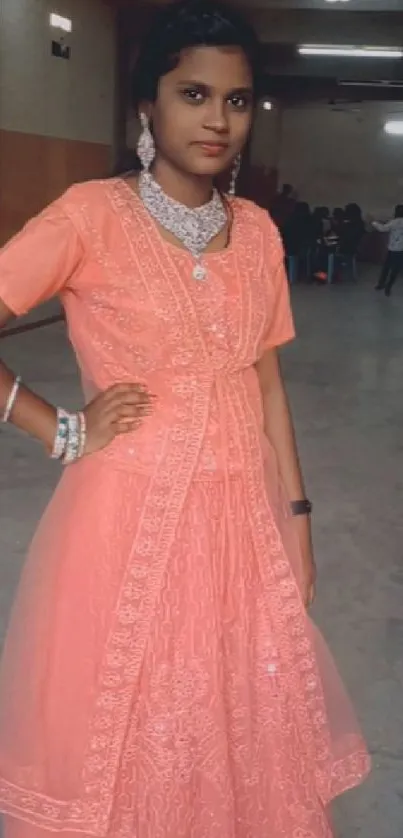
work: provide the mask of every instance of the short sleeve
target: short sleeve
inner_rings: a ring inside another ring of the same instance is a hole
[[[289,284],[285,267],[284,251],[279,231],[267,213],[263,211],[263,276],[267,292],[268,317],[266,333],[262,346],[263,351],[273,349],[289,342],[295,338],[295,330],[290,298]]]
[[[63,199],[59,199],[31,221],[0,250],[0,297],[8,308],[16,315],[24,314],[34,307],[50,299],[58,294],[77,270],[83,257],[83,247],[79,236],[72,222],[63,208]]]
[[[391,221],[384,223],[374,221],[373,223],[373,227],[379,232],[384,233],[389,232],[393,229],[393,225],[394,227],[393,221]]]

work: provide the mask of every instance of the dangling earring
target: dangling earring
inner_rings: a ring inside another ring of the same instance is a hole
[[[139,116],[142,128],[142,129],[137,146],[137,154],[141,162],[144,171],[148,172],[155,157],[156,150],[154,140],[150,128],[149,120],[146,114],[142,112]]]
[[[236,187],[237,179],[239,175],[241,167],[242,159],[241,153],[239,153],[234,160],[233,165],[231,172],[231,176],[229,190],[229,195],[235,195],[236,191]]]

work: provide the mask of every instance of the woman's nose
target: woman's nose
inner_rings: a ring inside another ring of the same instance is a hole
[[[226,104],[221,99],[212,100],[208,111],[206,115],[205,123],[206,127],[220,133],[228,132],[228,118]]]

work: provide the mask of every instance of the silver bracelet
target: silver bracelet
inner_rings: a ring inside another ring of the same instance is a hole
[[[15,380],[5,406],[4,412],[2,418],[3,424],[8,422],[16,400],[20,386],[21,382],[21,376],[16,376]]]
[[[84,414],[82,412],[74,414],[68,414],[68,427],[66,445],[62,461],[64,465],[72,464],[82,457],[84,452],[86,440],[86,424]]]
[[[84,412],[80,411],[78,415],[80,420],[80,441],[79,458],[82,458],[84,455],[86,445],[87,437],[87,430],[86,417]]]
[[[66,447],[68,434],[68,426],[69,414],[61,408],[57,408],[57,428],[53,447],[51,457],[53,459],[61,460],[64,455]]]

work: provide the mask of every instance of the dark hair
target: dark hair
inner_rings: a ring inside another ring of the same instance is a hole
[[[349,203],[345,209],[345,216],[347,220],[351,221],[355,221],[362,220],[362,211],[360,206],[356,203]]]
[[[306,202],[302,202],[302,201],[296,203],[294,212],[295,216],[297,216],[301,219],[310,217],[311,213],[309,204]]]
[[[395,213],[395,218],[403,218],[403,205],[401,204],[400,204],[396,206]]]
[[[343,208],[341,207],[335,207],[333,211],[333,218],[336,220],[344,220],[345,216],[345,212]]]
[[[157,12],[150,29],[142,43],[134,70],[132,82],[132,103],[137,109],[141,101],[155,102],[158,92],[158,85],[161,78],[175,68],[179,61],[181,51],[188,48],[203,46],[219,47],[234,46],[241,48],[246,56],[251,68],[256,96],[260,95],[260,46],[252,26],[235,10],[220,0],[177,0]]]

